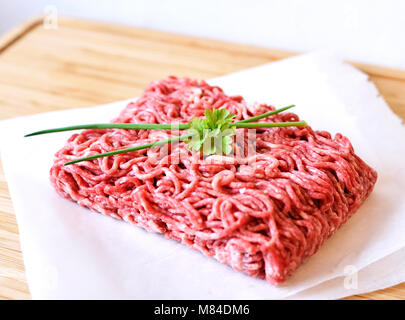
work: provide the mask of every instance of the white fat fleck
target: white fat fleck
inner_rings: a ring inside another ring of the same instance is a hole
[[[191,93],[189,97],[189,101],[192,101],[193,103],[197,103],[200,99],[202,92],[203,91],[199,88],[193,88],[189,91],[191,91]]]
[[[217,251],[215,254],[214,258],[218,260],[219,262],[223,263],[227,263],[228,259],[228,255],[227,252]]]
[[[192,88],[191,90],[193,94],[194,95],[198,95],[199,97],[202,93],[202,90],[199,88]]]
[[[244,194],[246,190],[246,188],[242,188],[238,191],[242,194]]]

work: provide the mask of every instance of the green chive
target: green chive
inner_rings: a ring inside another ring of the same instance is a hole
[[[122,149],[98,154],[91,156],[86,157],[77,159],[66,163],[64,164],[65,166],[84,161],[92,160],[95,159],[108,156],[136,151],[148,148],[159,145],[161,145],[169,143],[176,141],[180,141],[185,140],[196,134],[194,133],[190,134],[189,134],[158,141],[155,142],[142,145],[129,148]]]
[[[125,129],[144,129],[167,130],[174,130],[178,129],[181,130],[189,128],[189,124],[154,124],[132,123],[103,123],[99,124],[89,124],[72,126],[43,130],[27,134],[23,137],[26,137],[49,133],[75,130],[88,129],[108,129],[112,128]]]
[[[307,126],[307,124],[304,120],[299,122],[283,122],[267,123],[263,122],[261,123],[236,123],[233,125],[237,128],[261,128],[276,127],[280,127],[299,126]]]
[[[245,123],[254,122],[259,120],[270,116],[276,114],[280,113],[291,108],[295,107],[295,105],[291,105],[286,107],[285,107],[268,112],[260,115],[236,122],[237,123]]]

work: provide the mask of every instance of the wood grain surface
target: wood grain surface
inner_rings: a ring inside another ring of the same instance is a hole
[[[59,17],[57,29],[47,29],[39,17],[25,23],[0,39],[0,119],[62,109],[86,107],[129,98],[139,95],[150,81],[172,75],[207,79],[291,56],[296,53],[204,39],[137,28]],[[19,242],[18,229],[6,181],[0,163],[0,299],[29,299],[30,295],[25,276],[23,262]],[[405,120],[405,71],[373,66],[357,63],[352,64],[368,74],[394,112]],[[405,299],[405,282],[394,287],[371,293],[354,296],[349,299]]]

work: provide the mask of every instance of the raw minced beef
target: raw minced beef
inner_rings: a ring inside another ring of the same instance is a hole
[[[239,144],[234,143],[234,156],[215,156],[203,157],[198,153],[190,151],[183,142],[171,145],[164,153],[160,148],[151,148],[64,166],[66,162],[77,158],[155,141],[180,133],[168,131],[108,129],[104,130],[88,130],[72,135],[65,146],[57,152],[51,172],[51,182],[59,194],[95,211],[126,221],[177,240],[249,275],[265,279],[274,284],[283,282],[335,232],[360,206],[371,192],[378,175],[356,155],[349,140],[340,134],[333,137],[326,131],[314,131],[310,126],[258,129],[255,138],[256,153],[250,153]],[[239,121],[275,109],[270,105],[246,103],[241,96],[228,96],[218,87],[213,87],[202,81],[171,77],[151,83],[140,98],[129,104],[113,122],[153,123],[188,122],[194,117],[202,117],[206,108],[227,108]],[[285,111],[261,121],[299,121],[298,115]],[[246,129],[237,129],[243,145],[248,144],[249,134]]]

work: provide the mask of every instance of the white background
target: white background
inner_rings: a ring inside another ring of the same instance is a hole
[[[345,58],[348,59],[405,69],[405,1],[399,0],[275,0],[268,1],[254,0],[205,0],[201,1],[181,0],[164,1],[160,0],[97,0],[51,0],[0,0],[0,35],[17,24],[36,14],[43,13],[46,5],[54,5],[58,10],[59,14],[101,20],[174,32],[274,48],[306,52],[318,49],[332,49]]]

